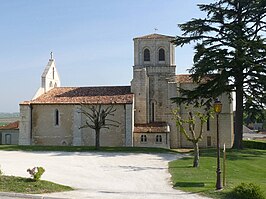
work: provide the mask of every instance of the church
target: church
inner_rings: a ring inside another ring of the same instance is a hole
[[[78,87],[62,87],[60,83],[60,78],[56,66],[55,59],[51,56],[45,69],[41,77],[41,86],[31,100],[20,103],[20,108],[19,145],[50,145],[91,146],[95,146],[95,133],[93,129],[87,128],[79,128],[86,122],[86,117],[80,113],[82,106],[99,106],[106,107],[112,105],[116,110],[114,113],[114,120],[120,123],[118,127],[113,126],[108,129],[101,129],[100,140],[101,146],[122,147],[153,147],[170,148],[191,147],[191,143],[187,141],[185,136],[177,128],[173,119],[172,111],[178,108],[182,117],[187,117],[188,111],[184,105],[178,106],[170,100],[171,98],[180,96],[179,88],[193,89],[196,85],[188,74],[176,74],[175,55],[175,47],[171,42],[175,37],[158,34],[152,34],[134,38],[134,55],[133,76],[130,85],[120,86]],[[225,143],[227,147],[231,147],[233,142],[233,112],[232,105],[227,96],[220,96],[220,100],[223,104],[223,109],[220,115],[220,124],[221,144]],[[214,147],[216,144],[216,122],[215,118],[210,118],[205,125],[203,137],[199,144],[202,147]]]

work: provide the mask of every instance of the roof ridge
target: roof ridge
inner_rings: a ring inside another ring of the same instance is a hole
[[[172,39],[176,37],[167,35],[162,34],[154,33],[152,34],[145,35],[137,37],[133,38],[135,39],[158,39],[167,38],[171,38]]]
[[[39,97],[31,101],[24,102],[21,104],[41,104],[39,103],[48,104],[78,104],[82,103],[93,104],[113,104],[111,103],[129,104],[133,102],[133,95],[134,95],[131,91],[131,86],[98,86],[96,87],[58,87],[50,90]]]
[[[97,85],[95,86],[66,86],[54,87],[58,89],[63,88],[107,88],[122,87],[130,87],[130,85],[120,86],[122,85],[118,86],[120,85],[116,86],[104,86],[98,85],[100,86]]]

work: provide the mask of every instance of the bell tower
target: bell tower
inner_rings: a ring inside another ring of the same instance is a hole
[[[174,38],[174,37],[158,34],[151,34],[145,36],[134,38],[134,55],[133,78],[131,85],[132,92],[135,94],[135,123],[142,124],[152,123],[157,122],[163,122],[167,121],[166,117],[168,109],[167,108],[169,99],[168,92],[168,84],[169,78],[175,76],[175,47],[171,42]]]
[[[51,51],[50,56],[50,58],[41,77],[41,86],[38,90],[33,98],[33,100],[37,98],[41,95],[47,92],[53,88],[58,87],[62,86],[61,85],[60,79],[56,68],[55,59],[53,58],[53,54]]]

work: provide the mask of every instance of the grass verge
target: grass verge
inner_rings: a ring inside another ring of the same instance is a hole
[[[6,176],[2,175],[4,176],[0,176],[0,184],[1,182],[0,188],[0,192],[12,192],[30,194],[36,194],[49,193],[56,192],[69,191],[74,190],[74,189],[68,186],[61,185],[51,182],[42,180],[36,181],[33,180],[29,178],[25,178],[12,176]]]
[[[101,147],[100,150],[96,150],[95,147],[85,146],[29,146],[9,145],[0,145],[0,150],[9,151],[55,151],[74,152],[115,152],[144,153],[167,153],[171,152],[172,153],[176,153],[177,151],[169,149],[157,148],[134,147]]]
[[[192,157],[188,157],[178,160],[173,161],[169,163],[169,170],[172,176],[172,180],[174,188],[190,192],[203,194],[213,198],[228,198],[228,193],[236,186],[243,182],[246,183],[254,183],[260,186],[264,193],[266,198],[266,169],[265,165],[266,155],[266,150],[247,149],[238,151],[236,150],[227,150],[226,171],[226,185],[222,191],[215,191],[216,175],[216,149],[204,149],[200,151],[200,168],[192,168],[193,159]],[[221,160],[221,171],[222,169],[222,158]]]

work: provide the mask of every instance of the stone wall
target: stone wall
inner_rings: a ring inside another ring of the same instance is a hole
[[[8,130],[0,130],[0,144],[5,144],[18,145],[19,139],[19,130],[17,129],[12,129]]]
[[[132,128],[128,121],[126,121],[126,112],[127,108],[126,105],[122,104],[123,105],[116,105],[113,107],[117,110],[114,113],[114,117],[110,116],[106,118],[108,118],[119,122],[118,127],[111,126],[107,129],[102,128],[100,132],[100,145],[103,146],[110,146],[114,147],[119,146],[126,146],[126,124],[130,125],[128,128]],[[82,142],[81,140],[82,145],[89,146],[95,146],[95,133],[94,129],[87,128],[83,128],[82,130],[81,128],[81,136]],[[86,118],[83,114],[81,120],[83,125],[84,123],[85,125]],[[107,106],[102,106],[102,108],[105,108],[110,105],[105,105]],[[128,145],[132,145],[129,143],[128,141]]]
[[[21,107],[20,140],[19,145],[31,145],[29,144],[37,145],[66,145],[83,146],[81,145],[91,146],[95,146],[95,133],[93,129],[85,128],[80,129],[81,126],[85,124],[86,117],[80,112],[82,106],[78,105],[31,105],[32,109],[32,114],[31,112],[30,106],[22,106]],[[118,104],[113,106],[116,110],[114,113],[114,117],[108,117],[108,118],[119,122],[118,127],[109,126],[111,127],[108,129],[101,129],[100,141],[102,146],[133,146],[133,104]],[[56,121],[56,110],[59,112],[58,125]],[[103,108],[110,105],[103,105]],[[31,114],[33,116],[31,121]]]
[[[219,123],[220,141],[220,145],[221,145],[225,144],[227,148],[231,148],[233,143],[233,113],[232,104],[226,94],[221,95],[219,98],[223,105],[222,111],[219,116]],[[216,122],[217,122],[215,113],[214,115],[213,113],[213,117],[209,119],[209,130],[207,130],[207,124],[205,123],[203,127],[204,132],[203,135],[203,139],[199,142],[199,146],[202,147],[215,147],[217,144],[216,139],[217,141],[217,127]],[[194,107],[190,106],[190,107],[186,109],[184,104],[183,105],[179,107],[181,117],[183,118],[187,118],[188,116],[188,111],[198,111],[203,112],[203,110],[201,109],[195,109]],[[183,134],[177,129],[178,138],[180,139],[179,146],[180,147],[192,147],[192,143],[188,141],[187,140]],[[195,86],[195,84],[189,83],[183,83],[180,87],[187,89],[193,89]],[[200,122],[198,119],[196,122],[196,132],[197,136],[199,134]],[[188,125],[186,128],[188,133],[191,134],[188,130]]]
[[[74,105],[32,105],[32,145],[72,145],[73,143],[73,135],[72,131],[73,115]],[[56,110],[58,110],[59,116],[58,120],[58,124],[56,124]]]
[[[131,92],[135,94],[134,97],[134,102],[135,112],[134,117],[135,123],[144,124],[148,122],[148,103],[147,99],[149,98],[149,79],[147,75],[147,72],[145,68],[142,68],[134,67],[133,72],[133,79],[131,83]]]
[[[146,39],[140,38],[142,39],[135,38],[134,41],[134,65],[137,66],[149,65],[150,66],[157,66],[161,65],[168,66],[175,65],[175,56],[174,58],[175,52],[175,47],[169,42],[173,39],[171,38],[157,39]],[[146,49],[146,48],[150,50],[150,61],[146,62],[144,62],[143,55],[144,49]],[[165,50],[165,61],[159,61],[158,56],[158,52],[161,47]]]
[[[143,132],[145,133],[134,133],[134,146],[137,147],[151,147],[166,148],[170,148],[169,135],[169,133],[147,133]],[[156,142],[156,137],[157,135],[161,135],[162,137],[162,142]],[[141,140],[141,136],[143,135],[146,136],[147,140],[146,142],[142,142]]]
[[[167,118],[166,122],[167,121],[170,128],[170,136],[169,134],[170,140],[170,147],[172,148],[176,148],[180,147],[180,139],[178,136],[176,125],[175,120],[174,122],[172,111],[176,110],[177,106],[176,103],[172,103],[174,102],[170,99],[178,96],[177,87],[178,84],[175,82],[169,82],[168,85],[168,96],[166,108],[167,110],[166,114]]]
[[[147,67],[149,80],[149,98],[146,100],[149,101],[149,106],[150,114],[149,112],[150,118],[150,122],[163,122],[168,121],[168,115],[170,111],[169,108],[169,101],[170,97],[168,91],[168,79],[174,76],[175,74],[175,66],[171,66],[173,67]],[[152,112],[151,114],[152,107],[152,103],[154,103],[154,114],[155,112],[154,120],[152,120]]]
[[[19,145],[31,145],[31,135],[32,137],[31,130],[31,106],[29,105],[20,105],[20,115],[19,132]]]
[[[134,146],[133,145],[133,138],[134,122],[134,103],[132,104],[126,104],[125,107],[125,146],[130,147]]]

